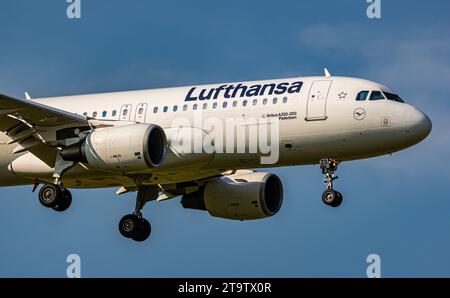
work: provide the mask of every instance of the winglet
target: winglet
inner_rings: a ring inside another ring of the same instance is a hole
[[[324,71],[325,77],[331,77],[331,75],[327,68],[324,68]]]
[[[31,96],[27,93],[29,92],[25,92],[25,96],[27,100],[31,100]]]

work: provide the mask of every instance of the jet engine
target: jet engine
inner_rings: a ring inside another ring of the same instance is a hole
[[[217,217],[236,220],[249,220],[265,218],[275,215],[281,207],[283,198],[283,189],[281,181],[275,174],[260,172],[251,172],[239,173],[220,177],[209,181],[197,191],[183,196],[181,202],[183,207],[191,209],[204,210],[208,211],[210,215]]]
[[[165,159],[167,147],[166,135],[161,127],[151,124],[133,124],[131,125],[119,126],[97,129],[90,133],[84,140],[79,143],[63,148],[61,152],[61,156],[64,160],[85,163],[93,167],[106,170],[126,172],[135,171],[143,171],[160,166]]]

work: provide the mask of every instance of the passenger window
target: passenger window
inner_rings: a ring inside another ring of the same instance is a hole
[[[243,104],[244,107],[247,106],[247,100],[245,100],[244,99]]]
[[[274,98],[273,99],[273,104],[276,104],[278,100],[276,97]]]
[[[226,108],[227,106],[227,102],[223,102],[223,108]]]
[[[168,110],[168,106],[164,106],[163,111],[165,114]]]
[[[267,98],[264,98],[263,101],[263,105],[266,105],[267,103]]]
[[[236,107],[237,105],[237,101],[233,101],[233,107]]]
[[[112,112],[112,117],[115,117],[117,113],[116,109],[115,111],[114,109]]]
[[[83,114],[86,118],[88,114],[89,113],[85,112]]]
[[[188,106],[186,103],[183,107],[183,111],[187,111],[188,107]]]
[[[207,103],[205,103],[204,102],[203,107],[204,110],[207,109]]]
[[[102,116],[103,118],[107,116],[107,111],[103,111],[102,114]]]
[[[144,110],[142,107],[140,109],[139,107],[138,114],[141,115],[142,115]]]
[[[158,112],[158,107],[154,107],[153,112],[156,113]]]
[[[128,113],[128,109],[124,109],[123,112],[123,116],[126,116]],[[97,114],[97,112],[93,112],[95,113],[96,116]]]
[[[366,100],[369,93],[369,91],[362,91],[358,93],[356,97],[356,101],[362,101]]]
[[[193,110],[197,110],[197,106],[199,105],[195,104],[193,106]]]
[[[380,92],[382,91],[372,91],[371,95],[369,99],[370,100],[380,100],[385,99],[382,93]]]
[[[213,109],[216,109],[217,107],[217,102],[214,102],[213,105]]]
[[[178,108],[177,104],[176,106],[175,104],[173,107],[173,112],[177,112]]]
[[[288,99],[288,97],[284,97],[283,99],[283,103],[287,103]]]
[[[257,99],[255,99],[254,98],[253,103],[254,106],[257,105]]]
[[[93,112],[92,116],[95,118],[96,116],[97,118],[97,112],[95,112],[97,111]]]

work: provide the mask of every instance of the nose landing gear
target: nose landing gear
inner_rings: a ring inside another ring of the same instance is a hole
[[[339,178],[336,176],[334,174],[340,162],[341,161],[330,159],[320,159],[320,167],[322,172],[325,176],[324,182],[326,185],[326,189],[322,195],[322,201],[327,205],[332,207],[336,207],[340,206],[343,200],[343,197],[341,193],[333,189],[333,181]]]

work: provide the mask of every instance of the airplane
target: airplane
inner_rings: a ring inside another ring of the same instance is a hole
[[[73,201],[69,188],[103,188],[118,187],[117,195],[137,191],[135,210],[120,220],[119,231],[125,237],[138,242],[146,240],[151,232],[151,225],[141,212],[147,202],[154,201],[158,202],[179,197],[184,208],[206,211],[212,216],[240,221],[266,218],[277,214],[283,203],[283,185],[278,175],[257,170],[264,168],[319,164],[324,177],[325,189],[322,194],[323,204],[336,208],[342,204],[343,195],[334,189],[335,174],[340,162],[369,158],[393,153],[417,144],[428,136],[432,128],[432,122],[428,116],[405,101],[391,89],[379,83],[359,78],[332,76],[326,68],[324,76],[317,76],[168,88],[34,99],[27,92],[24,100],[0,94],[0,186],[33,185],[33,192],[43,183],[38,193],[39,202],[45,207],[60,212],[67,210]]]

